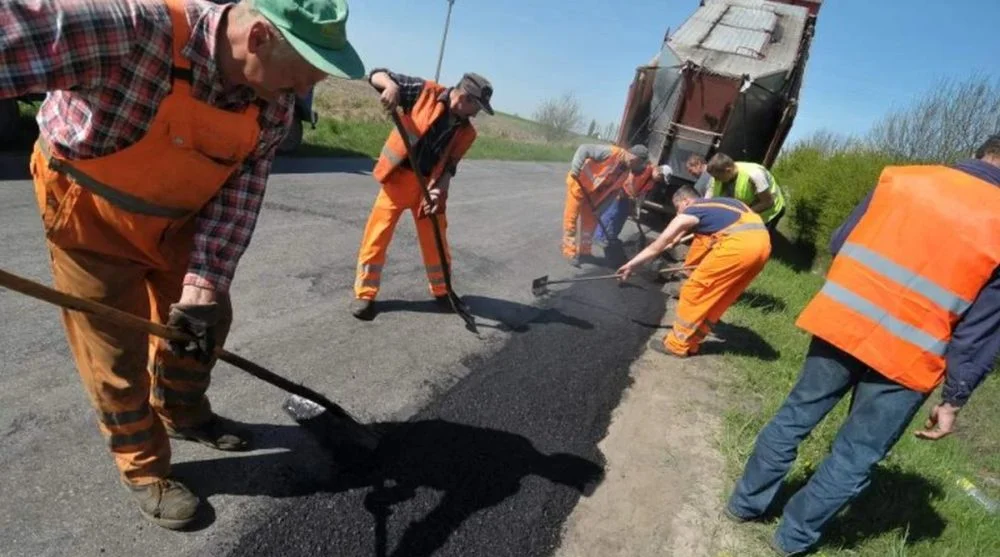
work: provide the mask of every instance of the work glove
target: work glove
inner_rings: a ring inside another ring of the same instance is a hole
[[[218,304],[213,302],[208,304],[188,304],[176,303],[171,305],[166,326],[175,328],[194,338],[191,342],[168,340],[170,350],[175,356],[192,358],[203,364],[209,364],[214,356],[216,339],[216,327],[219,317]]]
[[[434,214],[441,214],[445,212],[446,207],[447,195],[447,191],[437,188],[431,188],[428,193],[431,199],[431,205],[427,204],[426,199],[422,201],[418,213],[418,218],[424,218],[429,215]]]

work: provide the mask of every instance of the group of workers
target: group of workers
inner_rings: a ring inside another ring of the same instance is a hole
[[[124,484],[145,517],[166,528],[182,528],[193,520],[201,501],[170,474],[170,438],[194,441],[223,451],[248,448],[239,431],[213,411],[206,395],[217,346],[224,344],[232,318],[229,285],[253,234],[274,155],[291,123],[295,94],[304,94],[325,77],[368,78],[387,110],[402,109],[405,139],[395,129],[388,137],[372,174],[381,185],[361,240],[351,313],[359,319],[372,319],[389,243],[401,213],[408,208],[414,217],[431,295],[447,301],[446,205],[451,180],[477,133],[470,121],[481,109],[491,114],[492,85],[479,74],[467,73],[453,88],[380,68],[368,73],[346,36],[347,8],[345,0],[249,0],[222,5],[194,0],[122,0],[87,2],[17,0],[0,5],[0,99],[47,91],[38,116],[40,135],[29,162],[56,289],[184,330],[196,342],[161,341],[77,311],[62,312],[72,355]],[[887,453],[928,394],[944,379],[944,401],[935,407],[924,437],[936,438],[950,433],[956,413],[988,370],[1000,346],[1000,247],[995,220],[1000,211],[1000,137],[993,137],[971,159],[956,166],[891,167],[834,238],[835,258],[825,285],[797,322],[814,336],[798,384],[761,435],[725,511],[735,521],[762,517],[795,457],[797,445],[851,387],[857,390],[854,406],[827,459],[787,506],[773,544],[787,555],[810,548],[831,516],[867,485],[871,467]],[[708,161],[694,156],[686,165],[696,184],[678,188],[671,198],[677,212],[658,239],[617,270],[623,280],[665,250],[694,235],[685,263],[692,271],[681,288],[674,327],[653,349],[679,358],[697,354],[702,341],[768,261],[775,227],[785,211],[785,195],[765,167],[716,154]],[[583,145],[577,151],[568,174],[562,254],[576,264],[589,255],[603,212],[640,198],[671,176],[670,168],[652,165],[646,146]],[[942,230],[948,231],[950,249],[934,252]]]
[[[875,187],[834,233],[829,247],[834,257],[824,285],[798,317],[796,324],[812,336],[799,379],[771,421],[759,432],[754,449],[723,511],[735,523],[764,519],[796,457],[798,446],[849,391],[853,403],[828,455],[808,481],[784,506],[781,521],[769,544],[778,555],[803,555],[814,547],[826,522],[868,486],[872,468],[888,454],[926,399],[943,382],[942,399],[933,408],[918,438],[936,440],[951,434],[959,410],[993,367],[1000,349],[1000,222],[1000,134],[988,138],[970,159],[951,165],[890,166],[883,170]],[[690,238],[685,267],[694,268],[681,287],[673,325],[664,339],[649,341],[651,350],[674,357],[693,356],[722,316],[766,265],[778,221],[785,212],[785,196],[770,172],[759,164],[736,162],[720,152],[707,161],[695,155],[686,162],[695,184],[679,186],[671,197],[677,213],[656,240],[617,270],[623,280],[665,251]],[[577,180],[576,168],[586,168],[575,160],[570,174],[563,249],[567,257],[590,252],[586,234],[594,219],[582,219],[584,232],[579,235],[569,219],[580,194],[573,192],[591,179]],[[941,230],[949,231],[949,249],[939,250]],[[619,188],[634,202],[639,201],[623,185]],[[578,158],[595,150],[589,148],[578,150]],[[599,179],[598,187],[612,188]]]

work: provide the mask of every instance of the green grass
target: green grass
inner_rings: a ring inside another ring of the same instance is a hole
[[[994,372],[979,388],[960,415],[957,433],[935,443],[916,439],[911,432],[921,426],[931,405],[940,399],[939,392],[934,392],[885,461],[876,468],[870,488],[828,525],[816,554],[835,556],[1000,556],[1000,516],[990,516],[955,485],[955,477],[965,476],[995,499],[1000,498],[1000,486],[990,484],[988,478],[1000,479],[1000,418],[995,405],[1000,396],[1000,374]],[[795,319],[823,282],[819,274],[773,256],[771,262],[743,296],[722,318],[726,324],[755,332],[724,357],[730,371],[732,408],[726,415],[721,444],[731,477],[735,480],[751,450],[757,433],[773,415],[795,381],[803,361],[809,336],[794,325]],[[846,413],[847,397],[805,441],[787,483],[793,489],[801,485],[824,458]],[[772,534],[777,522],[745,526],[753,539],[765,539]]]
[[[577,145],[523,143],[507,139],[492,137],[479,136],[467,154],[468,159],[478,159],[528,161],[548,161],[569,163],[576,151]]]
[[[391,123],[378,121],[343,120],[323,117],[318,123],[315,130],[306,127],[301,148],[294,154],[298,156],[328,156],[377,158],[391,127]],[[466,156],[467,159],[511,160],[530,161],[550,161],[569,162],[575,151],[577,145],[534,143],[524,142],[498,137],[485,136],[480,134]]]

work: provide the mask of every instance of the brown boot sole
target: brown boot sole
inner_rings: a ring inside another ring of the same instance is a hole
[[[145,519],[161,527],[172,530],[182,530],[188,526],[196,518],[197,513],[191,517],[186,519],[169,519],[155,516],[139,508],[140,513]]]

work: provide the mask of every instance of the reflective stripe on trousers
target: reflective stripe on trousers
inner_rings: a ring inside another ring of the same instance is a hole
[[[205,366],[189,359],[181,359],[169,352],[166,342],[80,312],[64,311],[62,316],[67,338],[82,382],[96,412],[99,425],[123,477],[131,483],[144,484],[166,477],[170,467],[170,446],[164,427],[184,428],[200,425],[213,415],[205,393],[209,385],[211,365]],[[154,270],[131,261],[77,251],[69,251],[49,244],[54,287],[59,290],[162,323],[166,321],[169,305],[178,299],[187,265],[181,260],[171,272]],[[224,295],[220,300],[220,322],[217,329],[217,344],[224,344],[231,320],[231,305]]]
[[[596,217],[586,203],[581,187],[571,175],[567,174],[566,179],[567,191],[563,217],[563,233],[562,252],[565,257],[573,257],[579,255],[590,255],[592,248],[593,234],[597,224]]]
[[[416,219],[416,211],[421,202],[422,194],[414,172],[405,169],[398,169],[390,175],[390,180],[380,188],[367,222],[358,255],[356,280],[354,290],[356,298],[374,300],[380,289],[387,251],[400,217],[405,210],[409,210],[414,217],[418,240],[431,294],[437,296],[446,294],[443,272],[432,225],[430,218]],[[445,214],[438,214],[436,218],[440,229],[446,256],[450,262],[450,252],[447,239],[447,219]]]
[[[673,327],[664,340],[665,347],[672,352],[681,355],[697,354],[702,342],[730,306],[734,303],[763,268],[770,254],[769,237],[765,230],[742,233],[721,237],[716,245],[711,249],[681,288]]]

